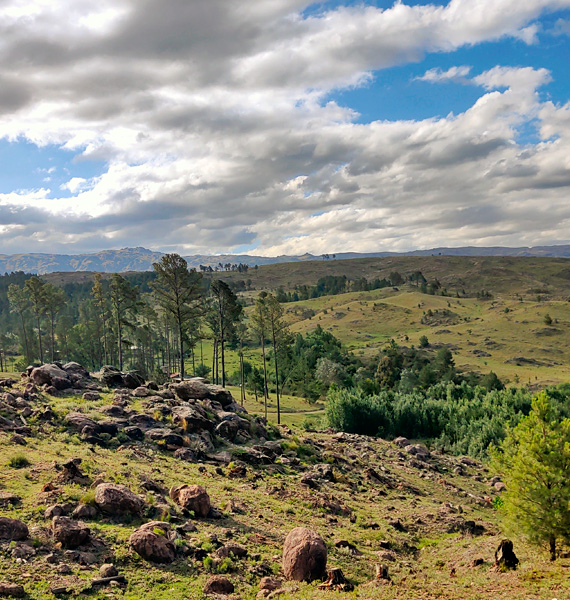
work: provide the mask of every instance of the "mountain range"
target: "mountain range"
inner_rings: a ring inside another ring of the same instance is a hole
[[[138,247],[115,250],[106,250],[94,253],[73,255],[38,253],[5,255],[0,253],[0,273],[19,271],[38,274],[58,272],[79,272],[86,271],[109,272],[147,271],[152,269],[152,263],[159,261],[163,253]],[[357,253],[353,252],[319,255],[306,254],[295,256],[282,255],[275,257],[267,257],[243,254],[237,255],[230,254],[218,255],[197,255],[185,256],[190,268],[198,268],[202,265],[214,267],[229,264],[245,264],[251,267],[258,265],[315,260],[334,260],[371,257],[415,256],[447,255],[452,256],[484,256],[557,257],[570,258],[570,245],[543,246],[511,248],[505,247],[479,247],[439,248],[398,253],[392,252]]]

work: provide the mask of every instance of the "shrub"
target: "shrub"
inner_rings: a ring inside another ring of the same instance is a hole
[[[27,457],[21,453],[11,457],[8,462],[8,466],[12,468],[17,469],[28,467],[31,464]]]

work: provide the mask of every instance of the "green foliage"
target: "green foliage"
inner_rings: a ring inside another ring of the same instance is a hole
[[[28,467],[31,464],[28,458],[24,454],[20,453],[11,457],[8,462],[8,466],[12,468],[17,469]]]
[[[542,392],[532,402],[532,410],[515,428],[511,429],[499,449],[492,452],[495,466],[502,474],[507,489],[503,497],[505,521],[507,528],[518,532],[534,544],[547,546],[552,560],[556,558],[558,542],[570,543],[570,446],[570,421],[567,417],[567,403],[561,405]]]
[[[426,390],[416,390],[406,393],[384,390],[374,395],[367,395],[361,390],[331,389],[327,397],[326,416],[328,426],[341,431],[386,437],[404,436],[411,438],[428,438],[433,440],[441,447],[450,452],[480,456],[485,454],[490,443],[498,443],[505,437],[507,424],[514,424],[530,410],[531,398],[527,392],[517,389],[488,391],[480,386],[471,386],[465,382],[458,384],[450,383],[438,383]]]

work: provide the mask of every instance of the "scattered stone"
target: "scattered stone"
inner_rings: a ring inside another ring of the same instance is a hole
[[[130,438],[137,441],[142,441],[144,438],[144,432],[137,426],[126,426],[123,431]]]
[[[88,527],[81,523],[64,516],[54,516],[51,525],[54,539],[61,544],[63,548],[73,549],[78,547],[87,542],[90,536],[90,531]]]
[[[98,392],[94,391],[88,391],[83,394],[82,398],[85,400],[90,401],[97,401],[101,399],[101,396]]]
[[[404,448],[409,445],[410,445],[410,441],[406,438],[402,436],[395,438],[393,441],[394,444],[400,447]]]
[[[495,483],[493,487],[497,492],[501,492],[506,491],[507,488],[505,483],[501,481],[499,481]]]
[[[22,598],[20,597],[25,597],[26,593],[24,587],[18,584],[4,582],[0,582],[0,596],[13,597]]]
[[[125,486],[111,483],[102,483],[97,486],[95,493],[95,502],[101,511],[111,515],[120,515],[129,514],[135,516],[141,515],[145,507],[145,501]]]
[[[0,540],[20,541],[28,538],[29,532],[27,525],[23,522],[19,520],[0,516]]]
[[[283,569],[285,576],[289,579],[297,581],[312,581],[318,579],[323,579],[326,574],[327,552],[325,543],[321,536],[312,530],[303,527],[299,527],[292,530],[288,535],[284,543],[283,556]]]
[[[350,542],[346,540],[336,540],[335,543],[335,547],[342,549],[346,549],[349,553],[355,556],[361,556],[363,553],[357,549],[355,545]]]
[[[15,494],[8,492],[0,492],[0,508],[6,508],[12,505],[18,505],[21,501],[21,497]]]
[[[225,545],[219,548],[216,552],[216,556],[221,559],[228,558],[232,556],[236,558],[245,558],[248,553],[247,549],[243,546],[237,543],[232,542]]]
[[[501,569],[514,570],[518,567],[519,561],[513,550],[513,541],[504,538],[500,543],[495,553],[495,564]]]
[[[233,583],[226,577],[222,575],[215,575],[209,578],[204,588],[204,594],[209,595],[215,594],[222,595],[226,595],[233,594],[235,589]]]
[[[173,541],[176,535],[168,523],[160,521],[153,521],[143,525],[133,532],[129,539],[129,543],[134,550],[143,558],[149,561],[159,563],[170,563],[174,561],[176,556],[175,547]]]
[[[170,495],[171,499],[184,509],[188,511],[192,511],[197,518],[206,518],[210,514],[211,504],[210,498],[205,488],[199,485],[181,485],[171,488]]]
[[[101,566],[99,570],[100,575],[103,579],[104,578],[114,577],[118,575],[118,571],[114,565],[112,564],[106,563]]]
[[[404,447],[405,451],[409,454],[418,458],[422,460],[429,459],[430,453],[426,446],[422,444],[411,444]]]

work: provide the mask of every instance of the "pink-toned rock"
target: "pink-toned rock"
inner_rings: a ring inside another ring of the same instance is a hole
[[[145,503],[143,499],[134,493],[128,488],[122,485],[110,483],[102,483],[97,486],[95,493],[95,502],[101,511],[113,515],[118,515],[129,514],[135,516],[140,515],[145,507]]]
[[[6,517],[0,517],[0,540],[20,541],[28,538],[29,532],[27,525],[23,522],[19,520]]]
[[[175,534],[169,524],[161,521],[153,521],[143,525],[134,532],[129,539],[129,543],[134,550],[144,559],[152,562],[161,563],[170,563],[174,561],[176,556],[176,550],[173,542]]]
[[[201,518],[207,517],[210,511],[211,503],[209,496],[205,488],[199,485],[182,485],[171,488],[170,495],[173,501],[186,510],[193,511],[196,517]]]
[[[288,535],[285,541],[283,552],[283,569],[285,576],[289,579],[297,581],[312,581],[318,579],[322,579],[326,576],[327,554],[326,544],[319,534],[307,528],[299,527],[292,530]]]

